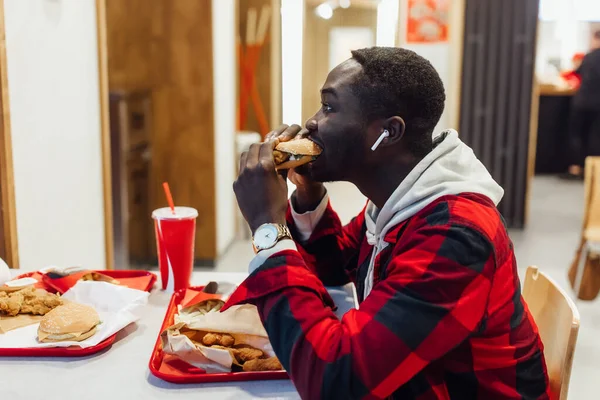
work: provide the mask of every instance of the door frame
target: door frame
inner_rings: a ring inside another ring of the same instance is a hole
[[[108,65],[108,59],[106,15],[106,0],[95,0],[96,6],[97,38],[98,58],[100,122],[103,191],[104,220],[105,238],[105,260],[106,269],[114,269],[114,245],[113,222],[112,189],[111,164],[110,129],[109,100]]]
[[[4,0],[0,0],[0,35],[1,39],[0,44],[0,209],[0,240],[5,254],[2,255],[10,268],[19,268],[15,197],[14,186],[14,173],[13,166],[9,98],[7,74],[7,64],[4,10]]]

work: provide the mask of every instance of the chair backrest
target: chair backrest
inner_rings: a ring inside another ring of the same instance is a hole
[[[558,286],[555,282],[536,267],[532,266],[527,269],[523,291],[523,297],[538,327],[543,345],[553,399],[566,399],[567,395],[576,341],[579,328],[579,313],[575,304],[562,288]]]
[[[584,184],[585,190],[585,195],[583,229],[585,231],[589,229],[600,229],[600,157],[587,157],[585,165],[585,180]]]

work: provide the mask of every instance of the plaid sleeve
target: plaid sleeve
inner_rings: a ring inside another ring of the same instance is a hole
[[[389,396],[433,361],[443,356],[480,328],[489,295],[495,265],[491,242],[482,234],[467,226],[447,223],[435,226],[423,221],[422,226],[411,232],[410,239],[395,247],[386,278],[377,284],[358,310],[351,310],[339,321],[332,312],[331,301],[321,283],[306,267],[300,254],[294,251],[285,251],[274,256],[247,278],[230,299],[225,307],[241,303],[254,303],[257,307],[274,349],[302,397],[308,399],[343,399],[356,398],[381,399]]]
[[[297,232],[290,207],[288,207],[287,222],[296,242],[298,249],[304,260],[307,267],[320,278],[323,283],[328,286],[338,286],[349,282],[347,270],[355,257],[358,253],[361,241],[364,234],[364,210],[347,225],[343,226],[337,214],[328,202],[327,207],[308,241],[301,241]]]

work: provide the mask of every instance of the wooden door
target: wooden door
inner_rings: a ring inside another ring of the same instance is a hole
[[[150,215],[146,210],[167,206],[161,182],[169,182],[175,201],[178,205],[195,207],[199,213],[197,223],[195,248],[196,262],[200,265],[211,265],[217,257],[216,240],[216,198],[215,163],[217,159],[214,150],[215,132],[213,94],[213,49],[211,0],[156,0],[149,8],[147,0],[106,0],[108,67],[108,84],[110,91],[150,89],[152,106],[151,129],[149,140],[152,150],[147,179],[149,191],[144,199],[143,208],[138,201],[131,215],[151,223]],[[152,243],[140,251],[147,251],[146,257],[155,257],[153,231],[150,227],[144,240],[151,239]]]

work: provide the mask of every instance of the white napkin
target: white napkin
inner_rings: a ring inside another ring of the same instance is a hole
[[[0,335],[0,348],[38,348],[75,346],[84,348],[94,346],[106,339],[140,318],[143,309],[148,302],[149,292],[137,290],[104,282],[86,281],[78,281],[76,285],[64,294],[63,298],[75,302],[92,306],[99,314],[101,323],[97,328],[97,332],[92,337],[80,342],[38,343],[37,338],[37,331],[39,324],[32,325],[14,330]]]
[[[11,280],[11,276],[9,268],[7,264],[0,257],[0,286],[1,286],[6,282]]]

